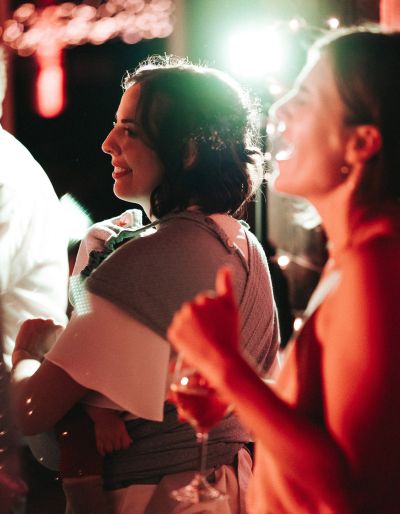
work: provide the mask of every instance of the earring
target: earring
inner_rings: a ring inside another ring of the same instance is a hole
[[[346,165],[342,165],[340,168],[340,173],[345,176],[349,174],[351,170],[350,171],[350,167]]]

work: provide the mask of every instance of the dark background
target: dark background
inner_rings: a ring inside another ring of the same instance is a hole
[[[125,70],[135,67],[139,61],[154,53],[165,53],[165,41],[157,39],[129,46],[118,40],[113,40],[101,46],[85,45],[69,49],[64,52],[66,75],[67,107],[61,115],[52,119],[40,118],[33,109],[33,84],[36,70],[35,61],[31,58],[16,57],[14,67],[15,134],[29,148],[47,172],[59,196],[69,192],[86,207],[94,220],[104,219],[127,208],[128,204],[115,198],[112,191],[113,181],[111,177],[112,170],[109,157],[101,152],[101,145],[112,125],[122,91],[120,84]]]

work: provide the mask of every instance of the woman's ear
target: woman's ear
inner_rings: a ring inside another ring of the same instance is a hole
[[[380,151],[382,144],[382,139],[380,129],[374,125],[360,125],[355,127],[352,134],[348,140],[345,155],[345,162],[349,165],[363,164]]]
[[[190,138],[187,143],[186,145],[186,149],[185,154],[183,159],[183,163],[184,169],[187,169],[191,167],[195,162],[197,158],[198,150],[197,145],[194,139]]]

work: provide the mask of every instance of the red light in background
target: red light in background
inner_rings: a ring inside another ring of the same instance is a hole
[[[49,44],[38,49],[35,55],[38,67],[38,72],[36,82],[36,109],[39,115],[46,118],[52,118],[58,116],[63,110],[65,106],[65,92],[64,88],[65,80],[65,75],[62,60],[62,49],[58,47],[54,47]]]
[[[398,0],[381,0],[380,5],[380,21],[382,25],[388,29],[395,30],[400,30],[400,5]]]

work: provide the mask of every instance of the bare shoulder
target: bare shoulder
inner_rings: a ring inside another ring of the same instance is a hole
[[[345,262],[347,266],[356,266],[368,271],[381,270],[393,273],[400,270],[400,264],[399,260],[400,252],[400,235],[396,237],[378,237],[348,251],[345,256]]]
[[[391,238],[382,237],[373,240],[359,247],[347,252],[343,260],[343,277],[340,288],[345,294],[351,297],[355,295],[364,295],[368,296],[368,301],[376,303],[379,302],[386,304],[399,298],[400,290],[394,285],[399,283],[400,275],[400,238]]]
[[[397,321],[400,317],[400,290],[398,286],[400,278],[400,239],[383,237],[372,240],[365,244],[347,251],[340,262],[340,268],[342,273],[340,283],[337,288],[327,299],[321,309],[318,318],[317,331],[322,340],[335,340],[335,352],[342,346],[347,353],[363,351],[374,348],[370,343],[374,340],[377,345],[381,342],[383,346],[382,351],[389,348],[394,341],[400,337],[400,325]]]

